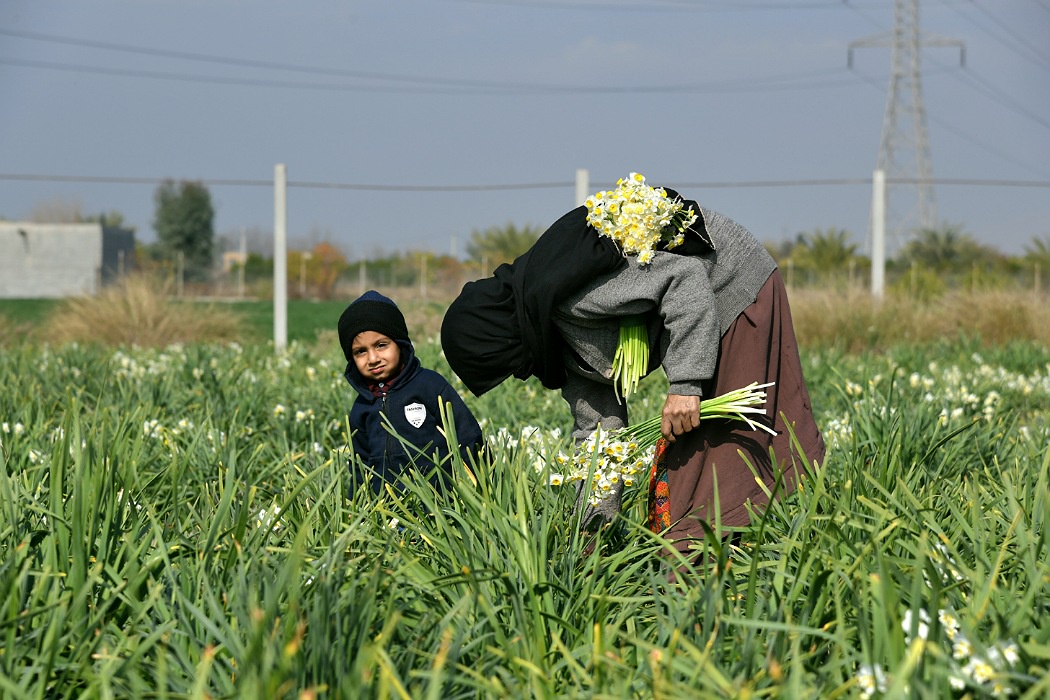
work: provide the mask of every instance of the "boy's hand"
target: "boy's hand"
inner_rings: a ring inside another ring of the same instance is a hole
[[[699,426],[700,398],[695,396],[668,394],[662,411],[661,434],[670,442],[675,442],[676,437],[694,429]]]

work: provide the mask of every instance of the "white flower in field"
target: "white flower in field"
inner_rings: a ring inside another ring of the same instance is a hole
[[[312,421],[314,420],[314,413],[312,409],[307,409],[305,410],[297,410],[295,414],[295,421],[298,423]]]
[[[321,454],[325,451],[321,443],[315,441],[312,445],[313,451],[318,454]]]
[[[42,453],[36,450],[30,450],[29,453],[30,463],[35,464],[42,462],[44,457]]]
[[[855,677],[863,698],[869,698],[873,696],[876,691],[881,693],[886,691],[888,678],[880,664],[871,665],[867,664],[861,664]]]
[[[10,428],[9,423],[5,421],[0,426],[0,430],[2,430],[2,432],[6,434],[10,432]]]
[[[274,504],[272,511],[268,513],[266,509],[260,510],[257,516],[257,518],[261,526],[266,527],[270,527],[271,530],[276,531],[280,529],[281,523],[278,517],[281,511],[280,507]]]
[[[561,486],[564,482],[565,478],[563,474],[557,473],[551,473],[549,482],[551,486]]]
[[[919,620],[917,624],[915,633],[918,638],[925,640],[928,638],[930,616],[924,609],[920,609],[919,614]],[[905,613],[901,624],[906,636],[908,643],[910,643],[913,626],[913,619],[912,610],[908,609]]]
[[[860,385],[850,381],[847,381],[845,387],[846,394],[849,396],[859,396],[863,393],[863,389]]]
[[[200,380],[204,375],[204,370],[198,367],[192,368],[192,375],[195,379]]]
[[[277,403],[273,409],[273,416],[280,417],[284,416],[287,411],[287,409],[283,404]]]
[[[1006,667],[1012,666],[1019,662],[1020,658],[1017,645],[1012,642],[1004,644],[1002,643],[989,647],[986,652],[987,660],[989,664],[998,669],[1002,669]]]
[[[185,418],[178,420],[177,427],[181,430],[190,430],[194,428],[194,424],[190,419]]]
[[[964,636],[960,632],[953,641],[952,646],[952,654],[953,658],[960,661],[968,658],[973,655],[974,649],[973,644]]]
[[[934,547],[935,551],[930,558],[939,564],[944,565],[940,567],[942,571],[946,569],[947,571],[956,582],[961,582],[965,578],[959,569],[954,559],[951,554],[943,543],[937,542]]]
[[[999,650],[1001,652],[1003,660],[1008,664],[1012,666],[1020,662],[1019,648],[1016,643],[1011,642],[1001,646]]]
[[[960,626],[958,621],[950,611],[941,609],[938,614],[939,621],[949,640],[954,640],[959,633]]]
[[[986,660],[980,657],[973,656],[967,664],[962,669],[967,676],[979,684],[984,684],[993,679],[995,675],[995,668]]]
[[[950,413],[950,420],[957,420],[963,417],[964,413],[964,408],[958,407],[953,409]]]
[[[308,366],[305,370],[306,375],[308,379],[312,381],[316,378],[316,371],[314,367]]]
[[[399,519],[395,517],[390,519],[387,525],[389,529],[396,529],[399,524]]]
[[[130,505],[135,507],[136,511],[141,511],[141,506],[132,499],[128,498],[125,502],[126,506]],[[117,494],[117,498],[118,502],[123,501],[124,499],[124,491],[122,487]]]
[[[144,421],[143,430],[143,434],[148,437],[155,438],[160,438],[164,430],[163,428],[157,419],[153,419]]]
[[[1001,681],[997,681],[992,684],[990,691],[993,697],[999,697],[1012,694],[1012,689],[1003,682]]]

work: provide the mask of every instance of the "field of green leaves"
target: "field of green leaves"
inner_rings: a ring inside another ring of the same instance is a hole
[[[571,487],[550,486],[544,457],[569,448],[569,414],[559,395],[513,379],[480,399],[463,394],[485,428],[493,457],[487,464],[456,464],[454,490],[442,497],[413,482],[403,496],[348,495],[346,415],[352,400],[335,344],[290,346],[186,345],[159,350],[30,345],[5,347],[0,364],[0,698],[621,698],[1048,697],[1050,681],[1050,350],[1022,343],[990,350],[962,341],[862,357],[813,348],[803,353],[813,400],[830,449],[825,465],[809,465],[805,485],[730,538],[713,532],[696,569],[659,555],[663,541],[644,527],[644,490],[631,491],[622,520],[587,554],[576,528]],[[649,418],[662,405],[663,379],[644,379],[631,419]],[[433,339],[416,343],[424,363],[452,377]]]

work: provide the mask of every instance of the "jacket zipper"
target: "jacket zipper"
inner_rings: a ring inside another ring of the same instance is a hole
[[[392,437],[390,433],[384,429],[386,433],[386,439],[384,453],[384,473],[389,472],[391,464],[391,460],[390,456],[391,452],[391,443]],[[387,406],[387,399],[388,395],[383,384],[379,385],[384,388],[381,400],[381,407],[380,411],[381,415],[389,417],[386,410]]]

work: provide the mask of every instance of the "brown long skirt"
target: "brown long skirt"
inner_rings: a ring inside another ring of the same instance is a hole
[[[775,270],[760,291],[756,300],[739,315],[721,339],[720,354],[715,374],[703,388],[705,397],[717,396],[753,383],[776,383],[767,389],[766,415],[775,420],[776,437],[735,420],[702,420],[700,426],[669,444],[664,455],[670,526],[663,534],[685,555],[695,539],[705,537],[700,520],[714,528],[716,492],[721,526],[739,526],[749,523],[748,503],[759,510],[769,502],[765,491],[757,484],[754,469],[770,491],[783,495],[794,490],[800,477],[798,451],[792,444],[788,423],[809,461],[822,464],[826,447],[815,421],[803,373],[786,293],[779,271]],[[770,457],[771,446],[776,460],[775,467]],[[739,452],[747,457],[750,468]]]

